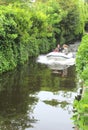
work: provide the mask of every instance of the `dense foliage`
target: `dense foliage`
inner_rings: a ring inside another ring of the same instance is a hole
[[[74,121],[74,122],[78,128],[82,129],[83,130],[87,130],[88,128],[88,122],[87,124],[88,118],[88,86],[87,88],[88,84],[88,34],[85,34],[83,37],[77,53],[76,58],[76,68],[79,79],[81,79],[83,82],[83,93],[82,97],[80,101],[76,100],[74,102],[74,106],[77,111],[77,113],[76,111],[73,117]]]
[[[87,88],[84,95],[80,101],[75,100],[74,103],[74,107],[75,107],[77,111],[75,113],[73,117],[74,123],[77,127],[78,128],[80,129],[78,130],[88,130],[88,88]]]
[[[2,6],[0,8],[0,17],[1,15],[0,20],[1,18],[0,25],[0,51],[1,49],[0,54],[0,69],[3,73],[4,70],[8,70],[13,68],[16,67],[17,63],[23,62],[28,59],[27,44],[29,36],[28,31],[31,26],[30,15],[28,18],[28,11],[25,12],[25,9],[21,9],[21,11],[18,7],[14,7],[9,5],[9,6],[6,7]]]
[[[83,35],[85,36],[83,37],[80,45],[76,56],[76,69],[80,78],[85,82],[83,83],[86,83],[88,82],[88,74],[87,76],[88,72],[88,34],[85,34],[87,35]],[[88,84],[85,84],[87,85],[88,85]]]
[[[68,43],[72,42],[78,38],[84,33],[85,21],[87,22],[87,18],[86,16],[84,20],[84,11],[82,12],[81,8],[85,9],[84,8],[82,3],[79,3],[79,0],[66,1],[64,0],[63,1],[57,0],[51,0],[42,2],[40,1],[33,3],[28,0],[18,0],[14,2],[15,1],[7,0],[9,1],[3,0],[5,1],[0,1],[1,6],[0,7],[0,72],[2,72],[10,70],[17,66],[18,64],[22,64],[26,61],[27,61],[29,57],[36,56],[40,54],[41,53],[46,53],[56,47],[57,43],[63,44],[65,43],[70,44]],[[63,4],[65,1],[65,5]]]
[[[88,33],[86,33],[83,37],[77,53],[76,58],[76,66],[77,74],[79,78],[80,79],[82,80],[83,88],[83,92],[82,97],[80,101],[76,100],[74,102],[74,107],[76,110],[76,111],[73,117],[75,125],[80,129],[85,130],[87,130],[88,128],[88,86],[87,88],[88,84]],[[88,31],[88,7],[87,0],[85,4],[86,5],[82,5],[86,7],[81,11],[81,15],[83,16],[84,20],[85,30]],[[82,13],[85,12],[84,14]],[[81,4],[83,4],[82,2]],[[84,15],[85,14],[87,15]]]

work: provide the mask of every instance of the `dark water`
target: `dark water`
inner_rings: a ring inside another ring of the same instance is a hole
[[[72,105],[74,98],[76,94],[76,79],[75,68],[74,66],[70,67],[69,68],[65,76],[61,72],[57,73],[53,73],[53,71],[48,68],[47,67],[47,66],[35,63],[35,60],[31,60],[33,61],[30,61],[26,64],[25,65],[18,68],[13,71],[0,75],[0,130],[73,130],[73,126],[71,118],[73,113],[72,112]]]

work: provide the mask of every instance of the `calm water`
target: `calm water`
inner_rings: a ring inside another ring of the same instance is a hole
[[[18,68],[13,71],[4,74],[0,76],[0,130],[73,130],[73,126],[71,118],[73,113],[72,112],[72,105],[74,98],[76,94],[76,80],[75,67],[69,67],[69,68],[64,76],[62,70],[58,73],[55,72],[46,67],[47,66],[36,63],[35,64],[35,60],[30,61],[30,62],[25,64],[25,65]]]

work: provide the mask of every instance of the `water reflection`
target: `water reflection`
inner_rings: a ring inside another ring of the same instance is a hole
[[[32,116],[32,112],[36,103],[39,100],[35,97],[29,96],[29,94],[32,94],[36,92],[36,88],[33,87],[35,86],[29,86],[28,77],[28,71],[26,71],[27,67],[26,69],[27,66],[24,66],[24,70],[23,67],[15,70],[16,71],[10,72],[5,74],[0,77],[0,129],[5,130],[10,130],[15,129],[13,130],[18,130],[22,129],[22,130],[28,127],[32,127],[32,124],[30,124],[36,121],[36,119]],[[30,115],[29,117],[29,113],[30,111]],[[37,90],[38,92],[38,87]]]
[[[4,74],[0,76],[0,129],[3,130],[46,130],[44,129],[51,130],[58,130],[58,129],[62,130],[67,129],[67,130],[71,130],[72,126],[70,119],[71,115],[72,105],[72,101],[73,101],[76,89],[75,76],[75,67],[70,67],[66,76],[64,77],[60,77],[62,76],[58,73],[52,73],[52,71],[44,65],[37,64],[36,65],[35,60],[27,63],[23,66],[21,66],[13,71]],[[58,105],[53,105],[53,104],[57,104]],[[64,128],[63,124],[65,124]]]

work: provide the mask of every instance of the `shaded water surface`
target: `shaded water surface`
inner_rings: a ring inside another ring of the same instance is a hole
[[[39,64],[34,62],[36,61],[34,60],[33,60],[28,63],[18,68],[13,71],[0,75],[0,130],[72,130],[73,128],[72,120],[70,119],[72,116],[72,105],[74,98],[76,94],[76,84],[75,67],[69,67],[65,76],[62,72],[56,73],[55,73],[44,65]]]

